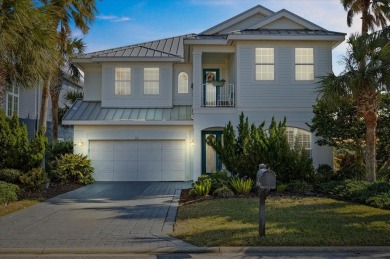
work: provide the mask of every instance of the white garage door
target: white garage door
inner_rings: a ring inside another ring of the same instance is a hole
[[[94,177],[96,181],[185,181],[185,142],[173,140],[172,141],[140,140],[134,140],[122,141],[90,141],[90,157],[95,172]]]

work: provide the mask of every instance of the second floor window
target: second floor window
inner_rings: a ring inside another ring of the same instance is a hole
[[[295,80],[314,80],[314,63],[313,52],[313,48],[296,48],[295,51]]]
[[[13,86],[7,91],[6,104],[6,116],[13,116],[14,113],[19,116],[18,112],[19,108],[19,87],[15,86]]]
[[[147,95],[159,95],[159,68],[144,68],[144,94]]]
[[[118,67],[116,68],[115,69],[115,95],[130,95],[131,93],[131,68],[128,68]]]
[[[184,72],[180,72],[178,76],[178,93],[188,94],[188,74]]]
[[[274,48],[256,48],[255,58],[256,66],[256,80],[274,80]]]

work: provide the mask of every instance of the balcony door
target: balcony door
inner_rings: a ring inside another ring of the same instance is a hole
[[[209,131],[205,130],[207,131],[202,131],[202,174],[205,174],[214,173],[217,171],[221,170],[223,166],[221,161],[219,157],[213,148],[206,143],[206,139],[210,136],[212,136],[218,140],[220,140],[222,135],[222,131],[214,131],[216,130]]]
[[[203,102],[204,106],[217,106],[217,102],[220,92],[220,86],[215,83],[220,80],[220,70],[218,69],[203,69]]]

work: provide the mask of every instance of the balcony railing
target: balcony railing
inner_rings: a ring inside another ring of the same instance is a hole
[[[218,85],[211,83],[207,83],[202,85],[202,102],[201,100],[202,107],[235,107],[235,98],[236,100],[235,91],[235,86],[234,84],[230,84]]]

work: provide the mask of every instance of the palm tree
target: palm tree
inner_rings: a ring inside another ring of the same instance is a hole
[[[330,105],[337,105],[337,102],[343,98],[351,98],[356,103],[358,114],[364,120],[366,129],[365,138],[366,138],[365,155],[365,159],[367,175],[367,181],[376,181],[376,165],[375,161],[376,155],[376,130],[379,106],[380,106],[380,93],[384,86],[389,90],[390,82],[390,30],[386,29],[370,34],[365,34],[361,36],[353,35],[348,39],[349,47],[347,54],[344,58],[345,66],[345,70],[338,76],[332,73],[326,76],[321,78],[319,91],[322,95],[321,98]]]
[[[361,13],[362,25],[361,30],[362,34],[367,34],[369,30],[374,31],[375,27],[380,27],[385,28],[390,17],[390,0],[341,0],[342,5],[347,13],[347,26],[351,27],[354,16],[355,16]]]
[[[47,110],[47,106],[51,84],[55,89],[58,84],[58,70],[64,65],[63,60],[64,52],[67,48],[67,40],[72,31],[70,23],[73,21],[76,28],[80,29],[85,34],[89,31],[89,27],[94,20],[97,11],[96,7],[95,0],[40,0],[50,11],[50,13],[55,21],[55,26],[51,27],[53,31],[57,31],[58,35],[57,46],[60,51],[59,57],[55,72],[50,74],[48,78],[45,80],[43,89],[39,125],[46,129]]]
[[[65,40],[64,48],[60,50],[62,55],[62,59],[60,63],[64,64],[64,67],[57,67],[57,73],[53,73],[52,82],[50,86],[50,93],[52,104],[52,111],[53,133],[53,143],[57,143],[58,139],[59,113],[58,114],[59,102],[59,96],[62,89],[62,81],[65,73],[70,74],[72,80],[79,82],[81,75],[79,69],[75,65],[70,62],[70,59],[74,57],[83,53],[85,48],[84,42],[80,39],[67,37]],[[68,70],[65,72],[62,70]]]
[[[45,12],[45,7],[35,7],[32,0],[4,0],[0,2],[0,104],[2,103],[5,93],[12,84],[24,87],[33,87],[39,84],[41,80],[46,78],[47,72],[51,70],[58,56],[55,44],[57,35],[51,29],[55,22]]]

